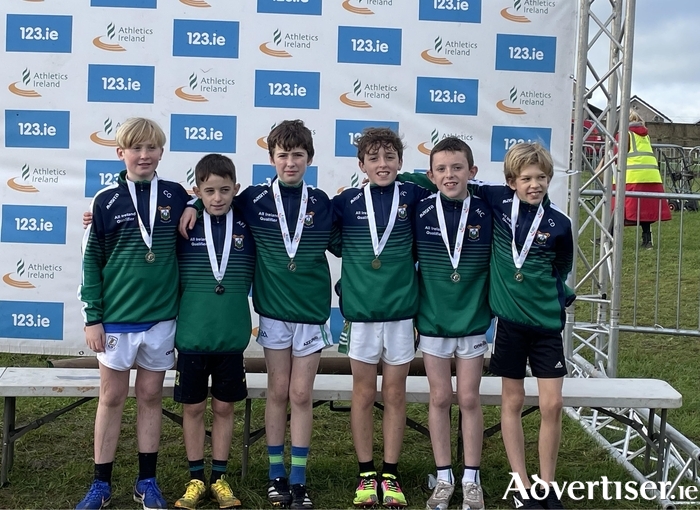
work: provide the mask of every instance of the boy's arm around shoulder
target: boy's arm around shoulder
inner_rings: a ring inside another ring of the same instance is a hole
[[[98,206],[98,201],[94,201],[92,209],[92,223],[85,231],[82,244],[82,276],[79,288],[79,297],[83,304],[82,310],[84,321],[87,326],[101,323],[103,312],[103,288],[102,271],[106,264],[105,235],[105,223],[102,209]]]
[[[422,173],[402,172],[397,175],[397,181],[401,183],[410,182],[419,186],[429,191],[428,194],[436,192],[437,188],[434,183],[430,180],[426,174]]]
[[[342,224],[344,201],[342,193],[330,199],[331,204],[332,222],[332,227],[329,240],[328,251],[337,257],[342,257]]]
[[[484,181],[473,179],[468,182],[468,189],[471,194],[479,197],[486,202],[489,206],[493,206],[510,188],[504,184]]]

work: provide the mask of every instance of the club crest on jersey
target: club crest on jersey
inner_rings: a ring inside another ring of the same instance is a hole
[[[160,218],[163,223],[167,223],[170,222],[171,218],[171,206],[166,206],[164,207],[158,206],[158,210],[160,214]]]
[[[535,239],[535,243],[542,246],[546,244],[547,241],[550,236],[550,233],[548,233],[537,231],[537,233]]]
[[[480,235],[480,231],[481,225],[474,226],[468,225],[467,224],[468,235],[468,239],[474,241],[479,239]]]
[[[243,250],[244,246],[244,235],[233,235],[232,237],[233,241],[233,245],[235,250],[239,251]]]
[[[406,220],[408,216],[407,211],[407,204],[403,204],[399,206],[397,211],[398,211],[397,215],[399,220]]]
[[[313,227],[314,212],[313,211],[311,212],[307,212],[304,218],[304,226],[307,227]]]
[[[106,348],[110,350],[112,350],[116,349],[119,337],[112,335],[108,335],[107,337],[106,344]]]

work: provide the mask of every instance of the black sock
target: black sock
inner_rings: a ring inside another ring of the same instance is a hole
[[[383,463],[382,474],[390,474],[396,476],[398,476],[398,463],[387,463],[386,461]]]
[[[212,468],[210,478],[210,484],[216,483],[222,476],[226,474],[227,468],[227,460],[220,460],[212,459]]]
[[[376,470],[373,459],[367,462],[359,462],[359,472],[362,473],[372,472],[376,472]]]
[[[156,474],[156,468],[158,452],[146,453],[138,452],[139,467],[139,471],[138,480],[142,480],[150,478],[154,478]]]
[[[190,461],[188,459],[188,463],[190,475],[190,479],[196,479],[205,482],[204,465],[204,459],[200,459],[202,460]]]
[[[105,482],[111,485],[112,471],[114,462],[107,462],[109,463],[97,464],[94,465],[94,479],[96,480]]]

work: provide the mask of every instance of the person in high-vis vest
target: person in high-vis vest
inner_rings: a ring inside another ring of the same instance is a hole
[[[628,146],[626,180],[626,191],[663,193],[664,189],[658,163],[653,151],[647,129],[641,116],[635,110],[630,110],[629,117]],[[644,198],[625,196],[625,226],[641,225],[642,231],[642,248],[649,249],[653,247],[652,241],[651,224],[657,221],[667,221],[671,219],[671,213],[668,201],[664,198]]]

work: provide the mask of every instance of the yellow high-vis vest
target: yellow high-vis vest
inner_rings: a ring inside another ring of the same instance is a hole
[[[631,131],[629,133],[630,146],[627,159],[626,184],[649,183],[662,183],[658,165],[648,136],[641,136]]]

